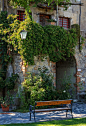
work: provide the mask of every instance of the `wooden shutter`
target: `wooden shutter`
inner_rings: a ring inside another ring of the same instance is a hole
[[[59,17],[59,26],[62,27],[66,29],[70,28],[70,19],[69,18]]]
[[[39,15],[40,19],[40,24],[43,26],[47,25],[46,24],[47,19],[51,19],[51,16],[46,14],[41,14]]]

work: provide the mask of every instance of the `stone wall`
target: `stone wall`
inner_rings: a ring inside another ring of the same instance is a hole
[[[77,46],[75,51],[76,53],[75,54],[75,58],[77,63],[77,67],[76,80],[77,84],[78,82],[77,92],[78,98],[81,94],[82,96],[86,94],[86,40],[84,44],[83,43],[83,47],[80,53],[79,51],[79,47]],[[85,38],[86,38],[86,31],[81,31],[81,35]]]
[[[21,55],[14,55],[13,57],[13,61],[14,61],[12,65],[13,65],[13,71],[16,75],[16,72],[19,76],[19,83],[21,84],[24,80],[25,71],[25,67],[23,63],[23,61],[20,56]]]
[[[38,57],[34,57],[34,65],[28,65],[24,66],[24,62],[20,57],[20,55],[15,55],[14,58],[13,67],[14,65],[13,70],[14,68],[14,73],[16,73],[20,76],[19,77],[20,86],[21,84],[24,80],[24,78],[27,74],[25,73],[29,72],[33,72],[34,74],[38,73],[38,68],[41,68],[46,67],[47,68],[49,73],[50,73],[55,77],[55,73],[54,75],[55,71],[55,65],[53,64],[56,64],[50,61],[49,60],[48,56],[47,59],[45,57],[42,62],[40,59],[39,61]],[[54,77],[53,84],[54,82],[54,86],[56,86],[55,79]]]
[[[86,24],[85,26],[86,22],[86,0],[81,0],[82,4],[83,2],[84,4],[81,8],[81,27],[80,25],[81,29],[81,30],[86,31]]]
[[[14,61],[12,65],[13,65],[13,71],[14,73],[18,73],[19,75],[19,82],[20,86],[21,84],[24,80],[25,73],[29,71],[29,72],[34,71],[34,73],[37,72],[38,67],[42,67],[45,66],[49,69],[50,73],[52,73],[54,77],[54,81],[53,82],[55,87],[56,85],[56,63],[50,62],[48,57],[46,60],[45,58],[44,62],[37,60],[37,57],[35,57],[35,65],[31,66],[28,66],[28,64],[25,68],[24,63],[21,58],[20,55],[14,55],[13,57]],[[77,83],[81,82],[82,84],[81,86],[85,88],[80,89],[80,87],[77,87],[77,91],[83,90],[81,91],[85,92],[86,90],[86,43],[83,44],[83,48],[80,54],[79,50],[78,45],[75,50],[75,54],[74,56],[76,60],[77,67],[76,70],[77,68],[76,77],[76,83]],[[79,5],[71,5],[73,6],[69,6],[67,11],[64,11],[63,7],[59,7],[59,8],[58,12],[60,17],[66,17],[70,18],[71,25],[74,24],[79,24],[79,12],[80,10]],[[52,18],[56,19],[56,12],[55,10],[51,11],[48,8],[46,12],[46,9],[45,9],[33,7],[31,7],[32,15],[33,19],[38,23],[39,23],[39,13],[48,14],[50,14]],[[81,0],[82,3],[84,3],[84,6],[80,7],[82,8],[81,11],[82,11],[81,16],[81,31],[82,37],[83,35],[86,39],[86,24],[85,26],[86,18],[86,0]],[[13,14],[17,14],[17,10],[23,10],[25,9],[21,8],[14,9],[10,6],[7,4],[7,0],[5,0],[5,4],[4,9],[8,11],[8,14],[15,13]],[[76,0],[70,0],[73,2]],[[1,8],[1,4],[0,2],[0,10]],[[1,2],[3,0],[0,1]]]
[[[0,0],[0,11],[2,11],[2,0]]]

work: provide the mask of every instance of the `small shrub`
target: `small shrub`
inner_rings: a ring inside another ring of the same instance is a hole
[[[39,70],[38,74],[31,73],[27,73],[27,77],[26,77],[24,82],[22,83],[22,87],[24,88],[20,88],[20,92],[19,90],[20,94],[19,92],[18,97],[20,97],[21,101],[21,106],[23,110],[23,106],[26,110],[28,108],[30,104],[33,105],[34,105],[35,101],[42,101],[57,100],[61,99],[61,100],[70,98],[70,95],[68,91],[70,85],[67,85],[70,83],[67,83],[66,88],[64,85],[62,89],[63,90],[58,90],[57,92],[56,88],[53,85],[53,78],[51,74],[49,74],[48,70],[45,66],[43,69],[39,68],[38,70]]]
[[[20,89],[20,94],[19,94],[21,99],[22,105],[21,107],[26,107],[27,109],[30,104],[34,105],[35,101],[38,101],[51,100],[55,99],[57,97],[54,97],[54,94],[55,90],[52,83],[53,82],[52,78],[53,79],[52,75],[48,73],[48,69],[44,67],[43,69],[39,68],[39,72],[38,73],[40,74],[35,74],[34,76],[34,73],[27,73],[27,77],[26,77],[24,82],[22,83],[23,89],[24,90]]]
[[[17,75],[19,74],[12,74],[12,76],[5,79],[5,85],[8,90],[13,90],[15,86],[16,82],[17,81],[19,76]]]

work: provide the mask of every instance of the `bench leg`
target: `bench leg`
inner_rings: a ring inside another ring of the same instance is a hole
[[[34,115],[34,121],[35,119],[35,112],[33,113]]]
[[[66,110],[66,117],[67,119],[67,114],[68,110]]]
[[[31,111],[30,113],[30,122],[31,120]]]
[[[73,119],[73,117],[72,110],[71,108],[71,114]]]

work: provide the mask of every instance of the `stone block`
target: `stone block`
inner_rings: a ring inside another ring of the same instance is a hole
[[[41,66],[44,66],[45,64],[45,62],[39,62],[40,67]]]
[[[76,82],[79,83],[80,81],[80,77],[77,77],[77,78]]]
[[[27,68],[28,72],[32,72],[32,71],[34,68],[34,66],[28,66],[28,70]]]
[[[38,66],[36,66],[35,65],[34,70],[38,70]]]
[[[86,77],[86,71],[84,74],[84,77]]]
[[[85,78],[81,78],[81,81],[85,81]]]

